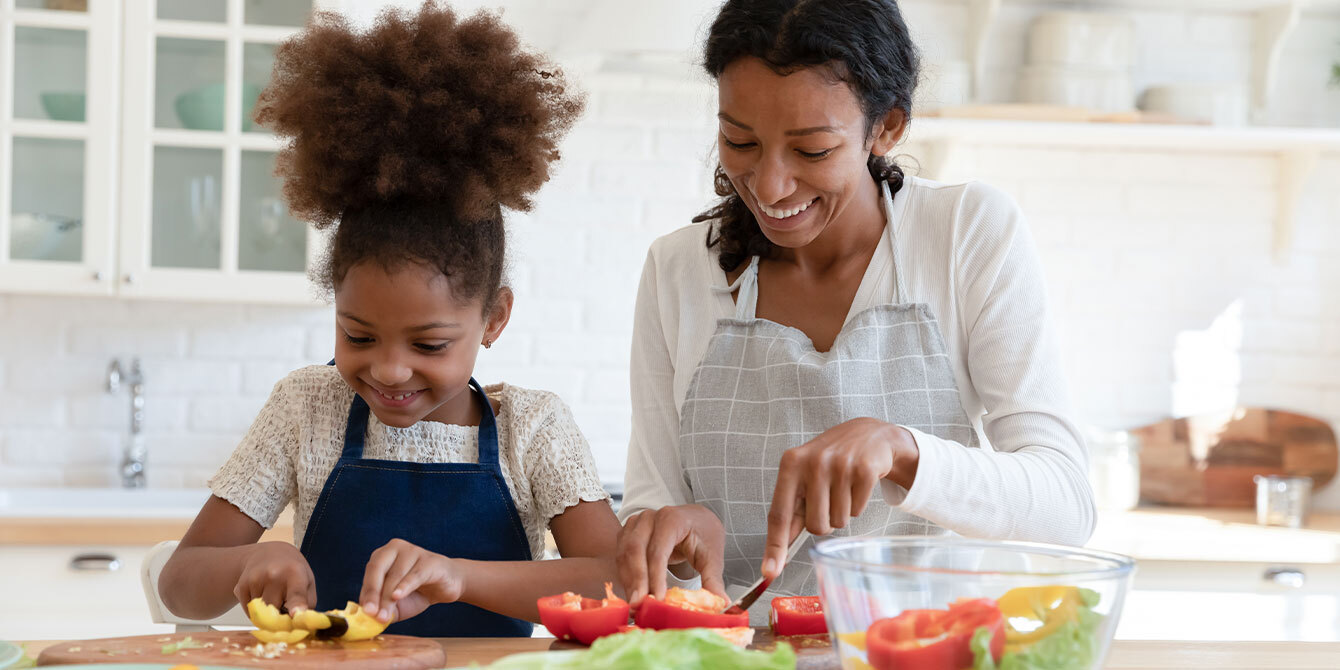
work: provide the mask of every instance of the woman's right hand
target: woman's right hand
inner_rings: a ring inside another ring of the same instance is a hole
[[[253,546],[244,563],[234,590],[234,594],[243,607],[253,598],[260,597],[266,602],[291,612],[315,606],[317,599],[314,574],[305,558],[295,546],[286,542],[263,542]]]
[[[617,537],[617,568],[629,603],[636,607],[647,594],[662,598],[666,589],[666,572],[671,565],[686,563],[701,576],[703,588],[723,596],[725,592],[722,576],[725,532],[720,519],[705,506],[691,504],[644,511],[629,518]]]

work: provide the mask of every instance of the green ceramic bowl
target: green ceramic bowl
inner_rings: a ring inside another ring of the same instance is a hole
[[[43,109],[50,119],[60,121],[85,122],[86,94],[82,92],[45,92],[40,94],[40,98]]]
[[[174,107],[178,117],[184,127],[195,130],[223,131],[225,87],[221,82],[197,88],[182,94],[176,98]],[[243,84],[243,111],[241,127],[243,131],[250,131],[254,125],[250,115],[259,96],[262,87],[254,84]]]

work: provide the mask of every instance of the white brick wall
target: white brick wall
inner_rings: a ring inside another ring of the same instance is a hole
[[[1275,164],[1268,154],[965,146],[956,172],[1007,188],[1024,206],[1044,260],[1079,419],[1108,428],[1139,425],[1176,412],[1204,411],[1235,402],[1310,412],[1340,424],[1340,266],[1329,261],[1340,252],[1340,155],[1324,157],[1301,202],[1294,247],[1286,264],[1273,263],[1269,246],[1275,202]],[[627,356],[634,293],[648,244],[709,205],[715,93],[704,77],[684,66],[680,77],[660,62],[654,71],[600,71],[569,44],[573,73],[590,95],[588,111],[563,148],[564,163],[529,215],[513,217],[511,279],[517,295],[513,321],[497,346],[481,353],[476,374],[485,383],[499,380],[556,391],[571,405],[606,479],[620,480],[628,431]],[[0,296],[0,410],[0,485],[112,485],[128,413],[126,397],[103,392],[105,367],[113,356],[142,356],[146,373],[149,479],[153,486],[199,486],[233,447],[276,380],[295,367],[328,361],[334,340],[330,309]],[[1149,12],[1137,14],[1141,40],[1138,85],[1196,78],[1245,79],[1251,26],[1243,15]],[[1300,28],[1306,35],[1284,55],[1281,102],[1269,112],[1273,121],[1340,125],[1340,94],[1316,84],[1335,52],[1340,22],[1309,17]],[[933,61],[964,58],[962,6],[919,0],[904,4],[913,27]],[[1022,34],[1037,7],[1007,4],[1001,27],[992,38],[988,100],[1010,100],[1015,67],[1022,61]],[[538,44],[554,35],[536,31],[551,10],[555,25],[582,16],[582,4],[514,0],[504,3]],[[1340,509],[1340,487],[1332,486],[1319,497],[1321,505]]]

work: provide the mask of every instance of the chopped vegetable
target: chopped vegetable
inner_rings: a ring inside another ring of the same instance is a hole
[[[653,631],[637,630],[604,637],[594,642],[590,649],[572,652],[544,652],[518,655],[503,659],[490,666],[490,670],[682,670],[690,668],[748,670],[794,670],[796,661],[795,651],[788,645],[780,642],[772,652],[753,651],[739,648],[715,632],[701,629]]]
[[[817,596],[803,596],[801,597],[780,597],[772,599],[770,615],[770,622],[773,632],[777,636],[806,635],[818,635],[827,633],[827,627],[821,602]]]
[[[249,631],[252,636],[264,643],[277,643],[282,642],[288,644],[294,644],[304,639],[311,634],[310,631],[299,629],[284,631],[268,631],[258,630]]]
[[[251,633],[263,642],[295,642],[306,637],[308,632],[318,639],[335,639],[343,641],[354,641],[370,639],[382,633],[389,624],[367,614],[354,602],[348,601],[344,609],[321,612],[305,610],[292,615],[280,612],[276,607],[257,597],[248,602],[247,609],[250,620],[261,630]],[[304,635],[272,635],[300,631]],[[271,635],[262,635],[258,633],[271,633]]]
[[[986,645],[992,658],[1000,658],[1005,644],[1004,619],[995,602],[988,599],[964,599],[951,604],[946,610],[931,609],[907,610],[896,616],[876,621],[867,631],[868,662],[877,670],[962,670],[973,665],[974,655],[971,643],[976,631],[986,631]]]
[[[674,586],[667,591],[663,601],[650,596],[646,597],[639,606],[635,616],[635,622],[639,627],[652,629],[711,628],[731,628],[749,625],[748,613],[736,608],[723,612],[727,604],[726,599],[704,589],[690,591]]]
[[[541,622],[558,639],[574,639],[588,645],[601,637],[615,633],[627,625],[630,605],[612,592],[612,583],[606,582],[606,599],[586,598],[571,592],[540,598],[537,602]]]
[[[204,648],[204,644],[195,640],[188,635],[178,642],[163,645],[160,652],[165,655],[173,654],[185,649]]]
[[[1105,617],[1091,610],[1099,603],[1099,594],[1089,589],[1077,589],[1079,600],[1073,619],[1068,619],[1053,628],[1050,634],[1030,644],[1012,649],[1008,645],[1005,654],[997,662],[986,653],[983,631],[975,633],[972,644],[975,659],[971,670],[1069,670],[1075,668],[1090,668],[1096,662],[1101,651],[1102,641],[1099,631]]]

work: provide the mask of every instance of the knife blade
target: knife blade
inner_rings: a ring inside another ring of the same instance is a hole
[[[743,594],[727,607],[726,611],[736,608],[747,611],[769,587],[773,580],[765,576],[760,576]],[[810,536],[809,531],[802,528],[801,532],[793,539],[788,548],[786,560],[782,567],[783,570],[791,561],[804,543]]]

